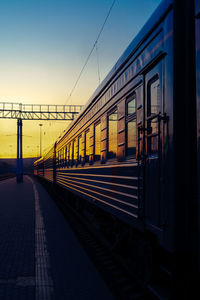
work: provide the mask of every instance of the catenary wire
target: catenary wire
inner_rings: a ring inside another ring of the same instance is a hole
[[[105,19],[101,28],[96,39],[90,52],[81,70],[73,87],[65,103],[65,106],[71,97],[77,85],[84,70],[89,60],[91,55],[95,48],[100,37],[102,32],[109,17],[113,7],[116,1],[117,0],[114,0],[112,3],[110,8]]]

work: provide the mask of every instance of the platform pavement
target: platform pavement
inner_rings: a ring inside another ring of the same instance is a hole
[[[109,291],[74,234],[53,201],[45,190],[38,182],[31,178],[24,176],[24,183],[17,184],[15,179],[10,179],[0,182],[0,300],[30,300],[34,299],[39,300],[47,300],[51,299],[60,300],[105,300],[113,299]]]

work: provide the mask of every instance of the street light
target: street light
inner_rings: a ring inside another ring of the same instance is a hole
[[[43,124],[39,124],[40,128],[40,157],[42,157],[42,128]]]

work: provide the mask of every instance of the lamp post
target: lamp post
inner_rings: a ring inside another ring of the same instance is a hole
[[[40,128],[40,157],[42,157],[42,128],[43,124],[39,124]]]

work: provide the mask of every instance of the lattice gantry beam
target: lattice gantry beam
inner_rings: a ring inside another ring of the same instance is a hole
[[[0,102],[0,118],[12,119],[33,120],[73,120],[75,115],[79,113],[82,107],[81,105],[44,105],[30,104],[12,103],[4,102]]]

